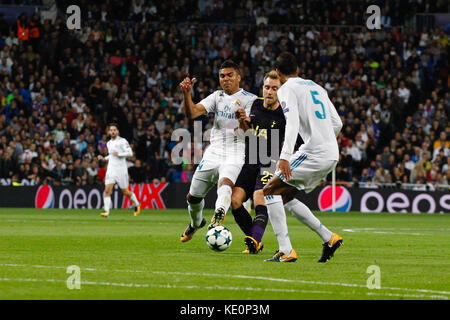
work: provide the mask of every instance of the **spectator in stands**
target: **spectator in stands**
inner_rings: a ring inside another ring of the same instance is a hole
[[[146,182],[146,173],[141,161],[142,160],[137,159],[135,162],[134,166],[133,166],[129,168],[130,182],[133,183],[141,183]]]
[[[65,33],[62,19],[40,23],[36,14],[27,25],[25,16],[20,19],[19,26],[28,28],[29,40],[18,39],[17,21],[8,26],[0,19],[0,133],[6,140],[0,147],[1,159],[8,157],[6,176],[30,174],[34,167],[26,164],[36,165],[40,173],[47,164],[53,174],[61,160],[60,174],[64,169],[66,181],[75,183],[70,162],[81,157],[90,161],[86,169],[93,166],[93,154],[105,154],[107,137],[103,134],[108,121],[119,121],[133,146],[136,156],[147,173],[146,181],[174,177],[178,181],[189,179],[188,170],[172,165],[170,158],[174,143],[170,139],[172,131],[178,128],[193,130],[193,124],[182,115],[182,98],[177,91],[177,85],[185,74],[196,74],[198,82],[194,88],[195,100],[200,100],[218,87],[218,66],[225,57],[231,56],[243,67],[242,87],[255,93],[259,75],[269,71],[278,53],[287,50],[294,52],[301,63],[300,76],[312,79],[325,87],[343,120],[344,128],[338,139],[341,150],[348,146],[347,154],[353,160],[350,167],[347,155],[338,167],[339,175],[350,181],[348,168],[357,180],[366,180],[379,174],[371,183],[404,179],[427,152],[431,165],[436,164],[423,177],[433,181],[445,181],[449,144],[450,97],[447,86],[448,52],[449,42],[443,28],[427,28],[420,33],[404,27],[405,19],[425,6],[406,2],[400,9],[397,5],[383,6],[383,29],[373,34],[365,28],[347,28],[345,24],[358,24],[365,9],[363,3],[349,1],[343,6],[336,6],[324,12],[320,1],[308,2],[308,10],[296,6],[303,1],[294,0],[290,6],[278,6],[278,2],[251,5],[233,0],[223,7],[211,2],[193,0],[190,6],[168,8],[163,2],[136,0],[129,6],[103,1],[90,4],[90,14],[83,18],[82,30]],[[195,120],[203,121],[205,131],[211,128],[212,118],[205,116]],[[167,21],[188,22],[192,29],[169,25]],[[447,10],[439,3],[428,3],[429,10]],[[195,26],[200,21],[213,21],[200,29]],[[381,163],[390,170],[390,175],[379,170]],[[342,27],[324,26],[319,24],[342,24]],[[244,22],[243,26],[231,25],[237,21]],[[299,18],[303,25],[298,27],[288,23],[299,23]],[[32,40],[34,34],[40,34],[37,41]],[[44,153],[47,163],[39,161]],[[5,153],[11,142],[12,151]],[[52,175],[45,178],[52,184]],[[101,180],[101,166],[97,178]]]

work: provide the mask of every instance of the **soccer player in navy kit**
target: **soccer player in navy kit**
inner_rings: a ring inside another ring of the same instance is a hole
[[[249,116],[246,116],[244,110],[237,110],[240,126],[246,133],[246,155],[245,163],[240,173],[233,189],[231,201],[232,212],[237,223],[245,234],[245,243],[248,248],[242,252],[254,254],[262,251],[263,245],[261,241],[268,221],[268,215],[262,190],[265,184],[271,179],[274,170],[270,170],[271,158],[276,156],[280,153],[286,123],[283,111],[278,101],[276,92],[282,84],[275,70],[271,71],[264,77],[263,92],[263,98],[256,99],[252,104]],[[256,216],[253,220],[242,203],[253,196]],[[262,144],[267,146],[266,151],[259,149]],[[274,144],[276,154],[269,154],[273,149]]]

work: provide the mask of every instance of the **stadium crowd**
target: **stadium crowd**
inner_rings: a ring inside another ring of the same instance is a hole
[[[134,0],[130,3],[110,0],[93,2],[81,1],[81,30],[68,30],[65,21],[65,1],[57,2],[61,13],[54,21],[41,21],[38,13],[30,18],[22,14],[12,25],[0,17],[0,177],[18,184],[25,178],[34,184],[81,185],[103,183],[105,174],[105,164],[96,160],[96,155],[106,153],[106,124],[113,121],[119,124],[120,134],[130,142],[136,154],[129,161],[130,182],[189,182],[196,166],[186,161],[181,164],[172,164],[171,153],[177,142],[171,139],[173,131],[181,127],[193,131],[193,123],[182,114],[182,96],[177,87],[186,74],[198,78],[193,94],[196,102],[218,88],[218,66],[227,58],[239,63],[242,73],[242,88],[261,96],[262,78],[271,68],[278,54],[286,50],[295,53],[300,65],[300,76],[312,80],[326,88],[345,125],[338,138],[341,157],[336,173],[339,181],[377,185],[383,183],[450,184],[450,101],[448,65],[449,35],[443,27],[415,31],[413,27],[405,27],[405,21],[417,12],[448,12],[446,1],[399,1],[389,7],[389,1],[376,1],[381,7],[381,30],[368,30],[365,26],[365,2],[334,1],[324,10],[320,1],[255,1],[183,0],[156,1]],[[213,118],[212,114],[199,118],[205,130],[211,128]]]

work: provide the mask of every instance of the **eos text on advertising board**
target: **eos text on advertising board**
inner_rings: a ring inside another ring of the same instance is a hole
[[[71,188],[59,188],[54,190],[50,185],[41,185],[37,190],[35,196],[35,207],[44,209],[55,208],[91,209],[99,209],[102,205],[103,192],[97,188],[87,189],[79,188],[75,189]],[[118,198],[117,193],[118,193],[116,189],[112,196],[114,207],[117,207],[117,202]]]
[[[450,194],[443,194],[439,196],[435,195],[434,197],[428,193],[416,193],[408,195],[399,191],[390,193],[388,196],[382,194],[376,191],[370,191],[363,194],[361,198],[360,207],[360,212],[379,212],[386,211],[392,213],[405,213],[409,212],[416,213],[450,213]]]

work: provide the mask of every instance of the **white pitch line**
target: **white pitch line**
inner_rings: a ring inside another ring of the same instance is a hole
[[[174,289],[201,290],[219,290],[242,291],[248,291],[294,293],[323,294],[331,294],[335,296],[336,292],[330,291],[296,289],[259,288],[261,287],[241,287],[219,286],[218,285],[212,286],[185,285],[161,284],[153,284],[125,283],[107,282],[85,281],[81,281],[79,285],[108,286],[134,288],[151,288]],[[403,294],[381,293],[370,292],[365,295],[372,296],[385,296],[398,297],[421,298],[441,299],[448,300],[448,297],[440,295],[410,294]],[[31,282],[62,283],[66,283],[66,280],[52,279],[21,278],[20,278],[0,278],[0,281],[7,282]],[[341,292],[340,294],[348,295],[352,293]]]
[[[276,278],[259,276],[228,274],[218,274],[206,273],[166,271],[124,270],[114,270],[90,268],[81,268],[81,270],[87,271],[108,272],[144,273],[161,274],[170,274],[188,276],[215,277],[222,277],[246,279],[280,282],[310,284],[314,285],[335,286],[348,287],[367,288],[366,285],[347,283],[328,282],[322,281],[302,280],[294,279]],[[389,287],[383,287],[379,290],[405,291],[429,294],[437,294],[450,295],[450,291],[443,291],[424,289],[409,288]],[[67,267],[59,266],[31,265],[21,264],[0,264],[0,266],[13,267],[26,267],[37,268],[60,269],[67,269]]]
[[[376,231],[381,229],[373,229],[369,230],[369,228],[368,228],[364,230],[362,229],[342,229],[342,231],[347,232],[353,232],[351,233],[360,232],[378,234],[384,234],[403,235],[408,235],[425,236],[429,234],[419,233],[401,232],[381,231]]]
[[[212,286],[184,285],[162,284],[151,284],[127,283],[105,282],[85,281],[81,281],[79,285],[88,285],[109,286],[122,287],[145,288],[153,288],[176,289],[212,290],[219,290],[242,291],[256,291],[273,292],[296,293],[332,294],[336,294],[335,292],[329,291],[294,289],[261,288],[259,287],[242,287],[220,286],[216,285]],[[66,283],[66,280],[50,279],[22,278],[0,278],[0,281],[9,282],[37,282],[60,283]]]
[[[434,295],[414,294],[404,294],[386,293],[382,293],[368,292],[370,293],[366,293],[366,295],[371,296],[383,296],[402,297],[420,298],[424,298],[441,299],[448,300],[448,297],[446,296],[438,295]]]
[[[341,286],[346,287],[350,287],[367,288],[367,286],[365,285],[346,283],[326,282],[319,281],[303,280],[293,279],[273,278],[257,276],[238,275],[226,274],[195,273],[193,272],[162,272],[154,271],[151,273],[168,274],[188,275],[201,276],[206,276],[215,277],[219,276],[239,278],[260,280],[280,282],[296,282],[305,284],[324,285]],[[391,290],[400,290],[427,293],[433,293],[450,295],[450,291],[440,291],[424,289],[405,288],[391,287],[383,287],[380,289]]]

